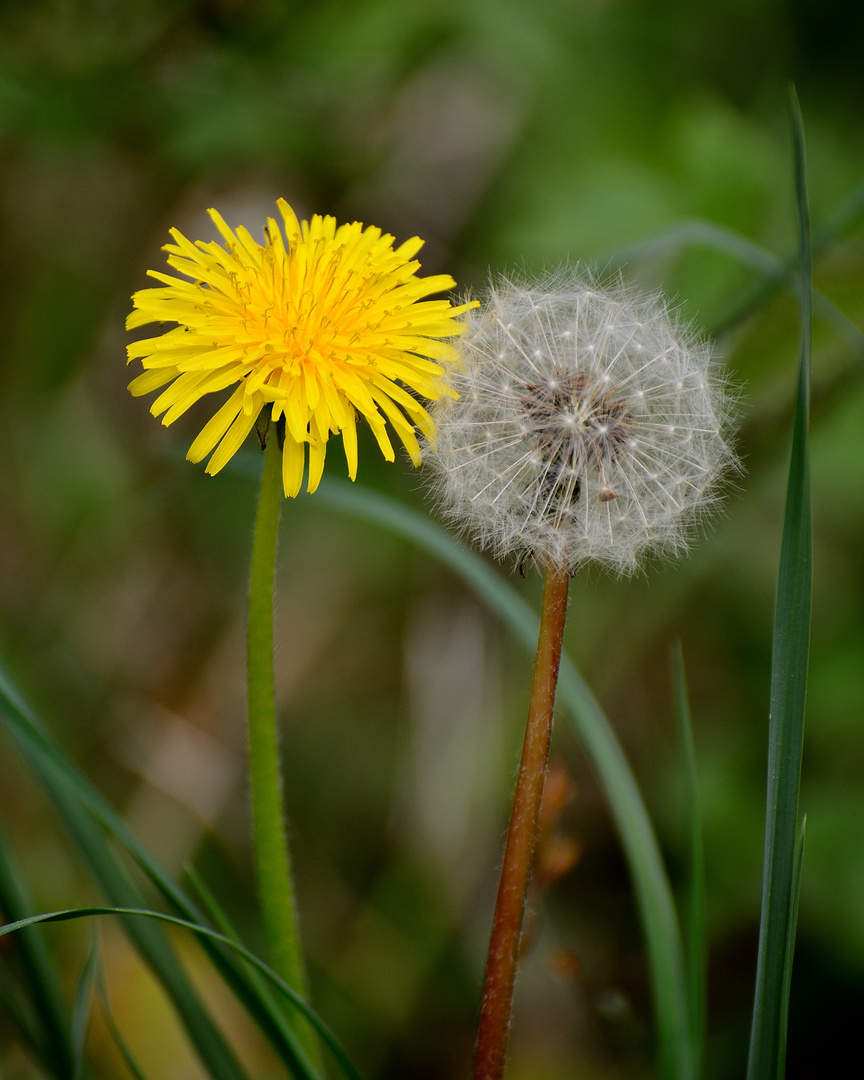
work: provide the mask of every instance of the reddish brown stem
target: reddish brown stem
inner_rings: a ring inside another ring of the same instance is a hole
[[[473,1080],[500,1080],[504,1070],[520,939],[537,838],[539,816],[551,735],[553,713],[566,612],[569,575],[566,570],[549,567],[546,571],[541,622],[526,729],[493,920],[474,1063]]]

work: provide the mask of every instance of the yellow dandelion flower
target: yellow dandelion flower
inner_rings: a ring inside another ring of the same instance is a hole
[[[416,429],[431,437],[435,427],[415,393],[435,401],[445,392],[442,364],[457,360],[450,339],[463,331],[457,317],[469,306],[453,307],[448,300],[423,298],[456,285],[448,274],[418,278],[415,256],[424,242],[416,236],[394,249],[394,237],[357,222],[337,227],[334,217],[316,215],[301,224],[285,200],[277,201],[285,232],[272,217],[267,222],[263,247],[242,227],[233,231],[213,208],[209,213],[225,242],[192,242],[172,228],[167,263],[184,278],[149,270],[148,274],[165,285],[135,292],[128,330],[153,322],[176,322],[174,329],[128,345],[128,360],[140,359],[145,369],[128,387],[136,397],[165,386],[150,408],[168,426],[203,396],[235,387],[192,444],[186,458],[197,463],[213,451],[205,471],[215,475],[238,450],[269,403],[273,422],[284,418],[283,485],[285,496],[296,496],[301,488],[308,444],[308,492],[314,492],[321,479],[329,434],[341,432],[351,480],[357,474],[357,417],[367,420],[386,459],[395,460],[386,421],[404,444],[415,466],[421,462]]]

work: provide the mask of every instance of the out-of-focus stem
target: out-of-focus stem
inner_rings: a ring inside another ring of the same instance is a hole
[[[540,629],[526,729],[501,872],[488,954],[482,1006],[474,1062],[474,1080],[501,1080],[505,1064],[520,940],[537,839],[539,816],[551,736],[553,713],[566,613],[569,578],[567,570],[550,567],[546,570]]]

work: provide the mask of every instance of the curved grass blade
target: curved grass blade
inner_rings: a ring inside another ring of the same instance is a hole
[[[12,985],[4,986],[5,1006],[15,1017],[22,1034],[42,1059],[50,1072],[59,1077],[69,1077],[73,1075],[75,1058],[71,1031],[57,976],[39,931],[35,928],[22,934],[18,943],[20,968],[32,1005],[32,1019],[15,1003],[16,989]],[[24,878],[19,869],[7,836],[0,824],[0,909],[8,919],[19,919],[34,908]]]
[[[187,865],[184,869],[211,923],[221,934],[230,939],[236,944],[242,946],[242,940],[232,924],[224,910],[219,904],[215,896],[201,877],[191,865]],[[269,992],[255,972],[249,972],[248,977],[260,994],[267,996]],[[198,922],[202,920],[192,920]]]
[[[127,1068],[134,1080],[148,1080],[142,1070],[118,1026],[111,1007],[103,972],[101,966],[97,966],[95,983],[97,995],[105,1024]]]
[[[808,441],[811,351],[810,238],[803,127],[799,105],[793,91],[791,104],[801,261],[801,356],[780,559],[773,645],[770,704],[767,798],[760,929],[755,996],[747,1074],[748,1080],[777,1080],[783,1076],[785,1063],[785,1040],[800,870],[798,855],[798,811],[809,650],[812,591],[812,533]]]
[[[126,920],[141,918],[160,922],[190,930],[197,938],[213,940],[235,952],[283,993],[311,1024],[331,1051],[335,1059],[350,1080],[362,1080],[359,1073],[350,1061],[333,1033],[326,1024],[306,1003],[303,998],[266,964],[240,943],[225,935],[197,923],[161,912],[145,908],[105,907],[91,906],[38,914],[0,926],[0,937],[32,925],[65,921],[94,916],[116,916]]]
[[[704,1055],[704,1034],[706,1002],[705,867],[694,741],[683,654],[681,643],[677,640],[672,655],[673,679],[679,736],[684,753],[684,774],[687,784],[687,810],[690,827],[689,877],[689,898],[685,931],[692,1045],[698,1073]]]
[[[171,904],[189,921],[203,924],[203,918],[190,899],[168,876],[105,800],[65,757],[47,736],[25,705],[0,666],[0,711],[46,788],[54,795],[61,791],[77,812],[76,820],[81,819],[80,808],[84,808],[118,839]],[[285,1016],[269,994],[264,994],[255,980],[250,980],[248,969],[234,956],[209,938],[201,942],[214,965],[285,1063],[297,1075],[303,1076],[297,1053],[297,1040]],[[99,838],[95,849],[112,858],[101,833],[91,827],[84,835]],[[140,896],[135,894],[126,906],[139,907]],[[197,1015],[193,1005],[192,1021]]]
[[[121,920],[124,930],[163,986],[200,1057],[210,1074],[218,1080],[249,1080],[246,1074],[190,982],[173,949],[157,925],[133,920]],[[95,880],[110,903],[118,907],[137,909],[144,906],[143,898],[127,872],[111,851],[101,828],[81,805],[65,780],[56,776],[43,777]]]
[[[620,266],[635,260],[648,259],[671,253],[676,253],[687,247],[707,247],[727,254],[764,277],[784,282],[795,278],[795,274],[780,258],[736,232],[718,224],[700,219],[679,221],[614,254],[610,260],[613,265]]]
[[[115,1020],[108,994],[108,988],[105,984],[105,976],[102,969],[102,963],[96,969],[96,996],[99,1001],[99,1007],[102,1011],[103,1019],[110,1035],[119,1051],[125,1065],[132,1075],[134,1080],[147,1080],[143,1070],[138,1063],[129,1045],[123,1037],[123,1033]]]
[[[676,252],[689,247],[709,248],[727,255],[754,271],[761,279],[737,306],[709,331],[717,337],[742,321],[779,289],[788,286],[800,291],[799,260],[784,260],[732,230],[712,222],[697,219],[680,222],[621,251],[600,263],[621,267],[630,262]],[[813,311],[829,326],[855,355],[864,357],[864,334],[848,316],[819,291],[812,290]],[[860,213],[864,189],[862,185],[821,232],[826,244],[837,235],[845,224]]]
[[[812,231],[811,244],[811,249],[814,254],[819,254],[837,239],[851,226],[864,215],[864,180],[861,180],[845,199],[840,203],[823,223]]]
[[[47,1074],[65,1080],[72,1075],[69,1071],[59,1072],[51,1055],[51,1048],[42,1029],[38,1026],[38,1022],[22,993],[19,985],[0,967],[0,1013],[3,1017],[7,1026],[18,1040],[45,1068]]]
[[[695,1076],[695,1062],[691,1040],[683,951],[674,902],[658,842],[635,779],[610,723],[572,662],[562,655],[557,694],[594,765],[606,793],[631,872],[646,939],[657,1027],[662,1076],[671,1080],[688,1080]],[[495,570],[429,518],[385,496],[349,483],[325,477],[314,496],[316,505],[324,505],[388,529],[413,542],[457,573],[533,657],[539,632],[539,616]]]
[[[212,892],[191,864],[185,867],[185,871],[212,924],[221,934],[230,939],[236,944],[242,946],[242,940]],[[287,1037],[289,1041],[295,1038],[293,1027],[289,1026],[287,1015],[279,1012],[267,987],[254,970],[244,972],[245,982],[258,996],[258,1000],[267,1003],[272,1013],[282,1024],[283,1038]],[[316,1068],[320,1068],[317,1043],[314,1043],[316,1054],[315,1061]],[[295,1046],[305,1045],[299,1042],[291,1042],[292,1052]],[[215,946],[215,942],[209,942],[211,946]],[[191,921],[201,922],[201,920],[193,919]]]
[[[92,991],[98,963],[98,947],[95,942],[90,950],[78,980],[74,998],[72,1016],[72,1028],[75,1056],[75,1075],[76,1079],[82,1076],[84,1064],[84,1049],[91,1016]]]
[[[187,865],[184,870],[213,924],[223,935],[232,939],[235,943],[242,944],[241,940],[224,911],[218,903],[215,896],[193,866]]]

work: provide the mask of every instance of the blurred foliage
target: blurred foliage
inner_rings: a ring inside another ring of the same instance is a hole
[[[582,260],[606,266],[616,253],[685,219],[706,218],[785,258],[796,246],[785,84],[795,79],[807,126],[811,196],[817,233],[862,183],[861,6],[837,0],[705,0],[386,0],[280,3],[275,0],[4,0],[0,5],[0,322],[4,328],[0,391],[0,651],[61,742],[172,871],[192,859],[253,947],[258,945],[244,783],[243,605],[255,486],[237,471],[211,480],[181,460],[203,412],[164,432],[125,391],[123,319],[170,226],[208,238],[207,205],[256,233],[279,194],[304,214],[323,212],[426,238],[424,271],[451,271],[463,287],[481,286],[487,274]],[[316,508],[314,498],[285,506],[279,600],[279,690],[288,796],[315,1003],[369,1078],[463,1076],[470,1056],[499,848],[528,689],[528,663],[451,576],[392,537]],[[742,389],[742,447],[748,470],[723,519],[686,562],[625,583],[590,573],[575,582],[567,646],[614,720],[644,787],[677,881],[687,845],[681,752],[676,742],[667,659],[672,638],[681,636],[690,679],[706,838],[711,954],[707,1076],[742,1074],[756,955],[772,607],[797,349],[797,307],[788,290],[775,290],[729,323],[762,279],[753,268],[713,249],[691,247],[631,260],[625,272],[650,287],[662,284],[701,325],[720,329],[719,346]],[[802,795],[808,828],[790,1033],[789,1077],[810,1076],[826,1045],[849,1046],[864,999],[864,731],[864,570],[864,392],[855,340],[817,323],[814,360],[813,471],[816,554],[813,659]],[[652,1054],[644,956],[628,880],[603,798],[579,748],[562,725],[557,746],[577,790],[560,823],[582,857],[540,902],[518,994],[511,1077],[649,1077]],[[60,824],[4,737],[0,769],[0,808],[40,911],[94,899]],[[102,935],[115,1018],[150,1076],[200,1076],[140,965],[116,933]],[[815,285],[858,326],[864,324],[862,214],[850,212],[816,259]],[[189,960],[255,1075],[272,1075],[273,1065],[192,949]],[[387,467],[367,438],[359,480],[421,506],[417,477],[404,462]],[[47,930],[72,992],[90,940],[80,925]],[[94,1020],[88,1047],[96,1076],[126,1076],[103,1025]],[[0,1068],[9,1078],[38,1075],[12,1044],[0,1017]]]

